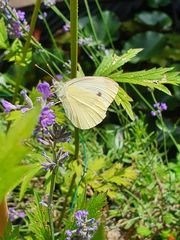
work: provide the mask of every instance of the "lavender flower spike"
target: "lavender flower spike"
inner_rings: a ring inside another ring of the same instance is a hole
[[[95,221],[95,219],[94,218],[88,219],[87,220],[88,212],[87,210],[80,210],[76,212],[74,216],[76,218],[77,222],[76,221],[77,228],[73,230],[67,230],[66,233],[67,237],[66,240],[78,239],[82,239],[84,240],[88,239],[92,239],[94,233],[97,229],[99,222]]]

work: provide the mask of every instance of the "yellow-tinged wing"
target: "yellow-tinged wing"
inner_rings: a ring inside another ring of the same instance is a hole
[[[118,84],[112,80],[104,77],[83,77],[81,78],[76,78],[69,81],[65,84],[61,92],[62,93],[59,97],[62,101],[63,106],[67,116],[77,128],[86,129],[92,128],[101,122],[105,118],[107,109],[114,99],[118,91]]]

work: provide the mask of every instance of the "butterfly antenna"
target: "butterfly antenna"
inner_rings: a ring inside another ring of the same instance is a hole
[[[44,69],[39,66],[40,65],[35,64],[35,68],[36,67],[41,70],[47,74],[52,78],[54,78],[54,76],[52,75]]]

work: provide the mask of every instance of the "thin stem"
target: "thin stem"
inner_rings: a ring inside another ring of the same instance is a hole
[[[87,0],[84,0],[84,1],[86,8],[88,16],[92,30],[93,34],[95,38],[96,42],[98,42],[98,40],[94,26],[92,18],[89,7]]]
[[[105,20],[105,18],[104,18],[102,10],[98,1],[99,0],[95,0],[97,6],[103,21],[105,29],[109,39],[111,46],[113,49],[114,51],[115,49],[115,47],[114,47],[110,32]]]
[[[78,52],[78,0],[70,0],[70,24],[71,42],[71,77],[72,79],[77,77],[77,70]],[[79,129],[75,128],[75,159],[78,159],[79,149]]]
[[[46,19],[43,15],[42,11],[40,9],[39,11],[40,13],[43,21],[49,34],[50,38],[54,48],[58,49],[57,45],[51,30],[48,24]]]
[[[59,220],[59,225],[61,228],[61,223],[65,213],[68,201],[68,197],[70,196],[73,189],[74,183],[75,185],[76,173],[74,173],[72,178],[68,192],[66,195],[66,197],[65,197],[61,213]]]
[[[56,172],[57,168],[55,167],[52,172],[51,179],[50,191],[48,199],[48,212],[50,227],[52,240],[54,240],[54,226],[53,222],[52,209],[53,196],[55,181],[56,176]],[[54,142],[52,149],[53,153],[53,162],[56,163],[57,163],[56,154],[55,150],[56,146]]]

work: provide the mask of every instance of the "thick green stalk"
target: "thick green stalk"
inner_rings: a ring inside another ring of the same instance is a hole
[[[19,67],[18,65],[17,72],[16,86],[15,91],[13,99],[13,103],[15,103],[18,93],[20,84],[24,74],[24,67],[21,66],[21,64],[23,64],[26,58],[27,53],[30,46],[31,38],[33,34],[37,19],[38,15],[38,12],[40,8],[41,0],[36,0],[36,2],[32,16],[30,26],[30,30],[27,37],[25,44],[23,48],[23,53],[20,65]]]
[[[71,77],[72,79],[77,77],[77,70],[78,52],[78,0],[70,0],[70,24],[71,42]],[[75,128],[75,159],[78,159],[79,151],[79,129]]]

